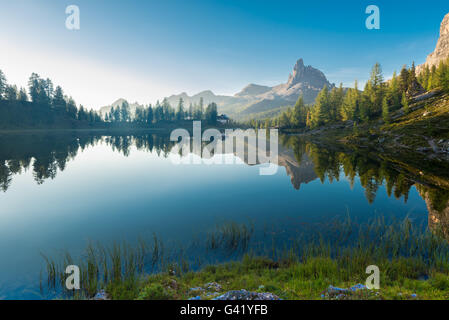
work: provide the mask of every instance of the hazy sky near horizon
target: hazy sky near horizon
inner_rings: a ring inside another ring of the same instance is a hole
[[[80,104],[97,109],[121,97],[145,104],[152,103],[168,95],[186,92],[191,95],[207,89],[217,94],[234,94],[250,83],[275,85],[286,81],[297,59],[303,58],[306,65],[311,65],[323,71],[330,81],[350,86],[356,78],[362,83],[368,78],[371,67],[376,61],[380,62],[387,78],[404,64],[423,63],[428,54],[434,50],[439,34],[440,23],[449,10],[448,0],[411,1],[374,0],[316,1],[182,0],[146,1],[66,0],[0,0],[0,66],[10,83],[25,86],[31,73],[35,72],[59,85]],[[69,31],[65,26],[67,5],[77,5],[80,9],[81,26],[79,31]],[[380,30],[366,30],[366,6],[374,4],[380,8],[381,20]]]

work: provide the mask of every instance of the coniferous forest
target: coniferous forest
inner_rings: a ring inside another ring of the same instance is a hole
[[[199,104],[186,109],[182,97],[175,109],[165,98],[160,104],[159,100],[154,106],[150,105],[142,108],[137,108],[135,112],[131,112],[128,102],[123,102],[121,106],[112,109],[107,113],[103,115],[97,111],[76,104],[75,100],[64,92],[60,86],[55,87],[51,79],[45,79],[34,73],[30,76],[27,89],[19,88],[15,85],[9,84],[4,74],[0,69],[0,129],[67,129],[90,128],[114,128],[118,127],[135,128],[156,127],[179,123],[188,120],[202,120],[209,124],[217,124],[217,105],[213,102],[204,107],[202,99]]]

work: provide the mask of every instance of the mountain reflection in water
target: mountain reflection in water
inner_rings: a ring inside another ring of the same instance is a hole
[[[359,177],[367,202],[372,203],[380,186],[385,185],[388,197],[402,198],[406,202],[411,188],[414,186],[426,203],[428,212],[428,225],[431,230],[441,232],[449,239],[449,177],[441,174],[448,172],[446,163],[443,168],[433,167],[432,172],[424,173],[420,167],[402,165],[370,153],[365,150],[332,150],[294,136],[280,136],[278,159],[279,169],[284,168],[291,181],[292,187],[300,192],[301,186],[317,179],[324,183],[326,178],[331,183],[339,180],[342,175],[349,181],[352,187],[356,178]],[[101,143],[111,147],[115,151],[128,156],[133,146],[141,151],[154,152],[160,157],[168,158],[176,143],[171,142],[168,135],[149,133],[108,133],[108,135],[77,132],[67,132],[59,134],[40,133],[12,134],[0,134],[0,190],[7,192],[15,176],[31,169],[36,184],[42,184],[48,179],[55,179],[58,173],[66,168],[69,163],[77,157],[78,152]],[[246,161],[246,155],[242,161]]]

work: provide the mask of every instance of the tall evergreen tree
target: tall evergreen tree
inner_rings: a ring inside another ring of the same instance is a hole
[[[0,99],[1,101],[4,95],[7,84],[7,81],[5,76],[2,70],[0,70]]]
[[[126,102],[123,102],[121,107],[120,110],[120,120],[123,122],[127,122],[131,120],[130,112],[129,108],[129,104],[125,101]]]
[[[305,126],[306,114],[306,108],[304,104],[303,96],[301,94],[298,99],[293,108],[291,121],[293,126],[296,127],[303,127]]]
[[[176,120],[180,121],[184,119],[185,115],[184,108],[184,102],[182,98],[182,96],[179,100],[177,109],[176,114]]]
[[[205,119],[208,123],[213,124],[215,124],[217,121],[217,116],[218,114],[217,109],[217,105],[214,103],[210,103],[207,107],[205,113]]]
[[[333,88],[330,94],[330,112],[329,116],[331,121],[337,121],[341,120],[341,111],[344,98],[344,92],[342,83],[339,84],[341,85],[337,88]]]
[[[400,75],[400,87],[401,93],[403,92],[407,92],[409,85],[409,73],[406,66],[404,65],[401,70]]]
[[[437,72],[436,76],[438,80],[438,86],[442,88],[443,90],[448,91],[449,89],[449,65],[446,63],[442,61],[441,61],[437,70]]]
[[[389,84],[387,91],[387,98],[390,105],[393,110],[397,109],[401,107],[401,101],[402,93],[400,90],[399,80],[397,76],[395,71]]]
[[[356,80],[355,83],[354,88],[349,88],[344,98],[340,112],[341,116],[342,121],[352,120],[356,121],[359,117],[359,113],[360,95],[358,88],[358,83]]]
[[[188,113],[189,120],[192,120],[193,119],[193,115],[194,111],[192,103],[190,103]]]
[[[405,114],[409,113],[409,106],[407,98],[405,93],[405,91],[402,95],[401,103],[403,110]]]
[[[315,127],[320,126],[324,124],[329,121],[329,110],[330,108],[329,103],[330,105],[329,92],[328,87],[325,85],[321,91],[319,93],[315,101],[315,104],[312,111],[312,125]]]
[[[78,108],[77,110],[76,104],[73,98],[66,98],[65,96],[65,100],[66,110],[70,118],[75,119],[77,118]]]
[[[26,90],[22,87],[19,92],[18,96],[18,100],[24,102],[28,101],[28,96]]]
[[[8,85],[6,86],[5,95],[5,99],[11,101],[15,101],[18,99],[18,95],[17,86],[15,85]]]
[[[59,86],[57,86],[52,100],[52,106],[54,107],[52,108],[65,110],[66,108],[66,103],[64,97],[63,91],[61,87]]]
[[[33,72],[29,79],[28,84],[29,92],[31,99],[32,102],[37,103],[38,103],[39,97],[39,90],[40,90],[39,86],[39,82],[40,78],[38,74],[34,73]]]

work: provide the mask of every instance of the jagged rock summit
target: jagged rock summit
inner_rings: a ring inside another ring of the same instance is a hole
[[[427,65],[430,69],[434,66],[438,67],[439,63],[449,58],[449,13],[445,15],[445,16],[441,24],[440,29],[440,35],[434,52],[431,53],[427,58],[425,63],[417,67],[417,72],[420,73]]]
[[[301,94],[303,95],[305,103],[312,103],[320,90],[325,86],[331,89],[334,85],[329,82],[323,72],[311,66],[305,66],[303,59],[299,59],[294,66],[293,72],[289,77],[287,83],[276,86],[261,98],[270,99],[278,99],[290,102],[295,102]]]
[[[308,86],[314,88],[322,89],[324,85],[328,85],[330,88],[331,84],[328,81],[323,72],[310,66],[305,66],[302,58],[296,62],[293,70],[293,74],[290,75],[288,81],[286,85],[290,88],[300,83],[304,86]]]

